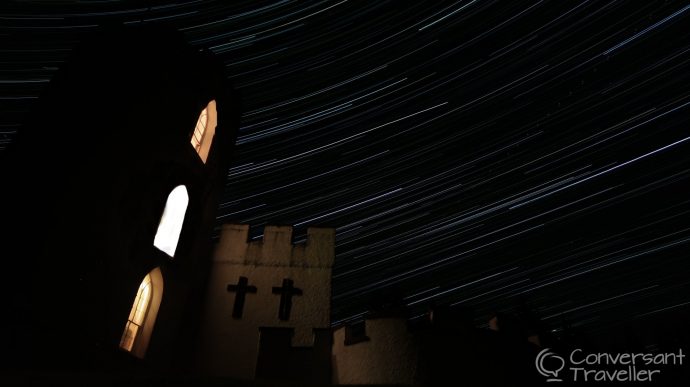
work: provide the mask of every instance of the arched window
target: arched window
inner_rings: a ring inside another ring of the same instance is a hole
[[[138,357],[143,358],[146,353],[162,297],[163,287],[163,281],[161,272],[159,268],[155,268],[145,276],[139,287],[120,342],[120,347]]]
[[[207,107],[202,110],[199,117],[190,142],[204,163],[206,162],[214,136],[217,123],[217,118],[216,103],[214,99],[208,103]]]
[[[172,257],[174,256],[182,228],[186,211],[188,205],[189,199],[186,187],[183,184],[174,188],[169,195],[154,239],[154,246]]]

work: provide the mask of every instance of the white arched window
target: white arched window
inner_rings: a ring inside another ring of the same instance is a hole
[[[206,162],[214,136],[217,123],[217,113],[215,100],[213,100],[208,103],[207,107],[202,110],[196,124],[191,140],[192,145],[204,163]]]
[[[174,256],[182,228],[186,211],[188,205],[189,199],[186,187],[183,184],[174,188],[169,195],[154,239],[154,246],[172,257]]]
[[[120,342],[120,347],[138,357],[143,358],[146,353],[162,297],[163,287],[163,281],[162,274],[159,268],[155,268],[145,276],[139,287]]]

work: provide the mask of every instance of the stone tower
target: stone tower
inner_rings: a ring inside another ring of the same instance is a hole
[[[200,369],[211,374],[242,379],[254,379],[257,375],[257,359],[260,354],[260,343],[269,339],[267,330],[288,332],[291,337],[291,347],[312,347],[315,343],[315,330],[327,330],[330,339],[331,270],[334,260],[334,230],[326,228],[308,228],[306,244],[292,245],[292,226],[265,226],[263,240],[248,242],[249,225],[228,224],[223,226],[221,237],[214,254],[208,285],[198,360]]]
[[[177,370],[186,364],[195,336],[207,262],[213,246],[211,236],[239,121],[238,102],[227,83],[222,62],[209,51],[190,46],[178,30],[148,26],[114,26],[95,31],[71,53],[69,59],[53,77],[0,163],[0,174],[5,178],[0,197],[0,256],[6,264],[2,273],[2,291],[10,302],[6,312],[15,318],[2,320],[3,332],[10,332],[4,348],[12,360],[0,369],[53,372],[140,369]]]

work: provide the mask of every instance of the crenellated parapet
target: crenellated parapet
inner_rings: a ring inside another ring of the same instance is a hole
[[[224,224],[222,228],[220,240],[213,257],[215,263],[221,262],[257,266],[309,267],[316,268],[332,268],[334,260],[335,229],[329,228],[318,228],[312,227],[307,229],[307,239],[305,243],[297,244],[292,244],[292,234],[293,230],[291,226],[265,226],[263,238],[259,240],[249,241],[249,225],[233,224]]]
[[[334,262],[335,229],[308,227],[306,243],[293,244],[293,229],[289,226],[265,226],[263,239],[248,241],[250,225],[227,224],[222,227],[221,237],[216,246],[208,278],[206,300],[198,355],[199,367],[207,373],[242,379],[253,379],[258,376],[265,377],[286,364],[294,365],[293,370],[301,369],[297,364],[316,366],[307,361],[315,356],[326,359],[319,367],[328,367],[331,353],[324,346],[330,343],[331,269]],[[283,354],[291,352],[290,360],[278,361],[270,356],[274,352]],[[328,339],[324,340],[324,331]]]

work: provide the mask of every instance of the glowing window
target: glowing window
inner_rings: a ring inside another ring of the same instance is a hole
[[[155,268],[145,276],[139,287],[128,318],[120,343],[120,347],[138,357],[143,358],[146,352],[154,325],[162,297],[163,289],[163,283],[162,274],[159,268]]]
[[[134,302],[120,343],[120,347],[131,352],[136,338],[143,325],[145,316],[149,306],[151,298],[151,278],[148,273],[140,285]]]
[[[154,246],[172,257],[174,256],[182,228],[189,199],[185,186],[181,185],[173,189],[169,195],[154,239]]]
[[[199,117],[190,142],[204,163],[206,162],[217,124],[217,118],[216,103],[214,99],[208,103],[207,107],[202,110]]]

